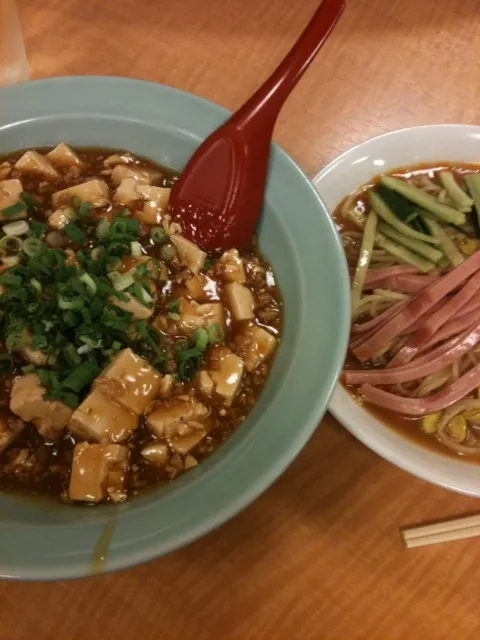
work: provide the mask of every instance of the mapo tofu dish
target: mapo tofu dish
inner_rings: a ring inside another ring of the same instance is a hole
[[[0,160],[0,490],[52,495],[70,503],[121,502],[143,489],[174,479],[214,451],[246,417],[266,383],[272,359],[280,340],[282,305],[272,270],[258,252],[254,238],[246,251],[230,250],[220,255],[210,255],[182,236],[180,225],[171,219],[168,208],[169,196],[177,176],[171,171],[127,153],[98,150],[76,150],[63,143],[50,150],[45,149],[14,153]]]

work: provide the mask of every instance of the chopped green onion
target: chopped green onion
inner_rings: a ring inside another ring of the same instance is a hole
[[[77,393],[87,386],[101,371],[100,367],[92,362],[88,361],[84,361],[75,368],[67,377],[63,382],[63,387],[66,387]]]
[[[150,236],[152,240],[155,244],[161,244],[167,240],[168,236],[164,228],[160,227],[153,227],[150,232]]]
[[[204,351],[208,345],[209,341],[209,333],[203,328],[199,328],[194,331],[192,336],[192,340],[195,345],[195,347],[201,351]]]
[[[15,236],[4,236],[0,241],[0,253],[3,252],[13,251],[14,252],[20,252],[24,246],[24,243],[28,241],[28,239],[23,241],[19,238]]]
[[[173,313],[178,313],[179,310],[180,300],[178,297],[174,297],[166,304],[168,312]]]
[[[6,266],[11,267],[16,265],[20,263],[20,258],[17,256],[6,256],[1,258],[2,263]]]
[[[84,301],[81,297],[77,297],[70,299],[65,298],[61,296],[58,296],[58,305],[60,309],[65,310],[69,310],[71,311],[80,309],[85,305]]]
[[[28,192],[24,191],[20,193],[20,197],[23,202],[30,213],[34,213],[36,209],[40,208],[40,202]]]
[[[134,284],[134,277],[130,274],[118,274],[118,276],[112,279],[114,289],[117,291],[123,291],[129,287]],[[112,272],[109,277],[114,275],[112,274],[116,274],[119,272]]]
[[[97,287],[96,283],[93,279],[88,273],[85,273],[80,276],[80,281],[82,281],[85,285],[87,289],[87,290],[91,295],[95,295],[97,292]]]
[[[122,343],[118,341],[113,341],[111,346],[113,350],[118,350],[122,348]]]
[[[135,258],[140,258],[142,255],[142,249],[141,244],[137,241],[133,241],[130,243],[131,251],[131,255]]]
[[[35,237],[38,238],[44,235],[48,229],[48,225],[44,223],[40,222],[36,220],[32,220],[30,223],[30,229],[29,234],[31,237]]]
[[[82,218],[86,217],[90,211],[93,205],[89,202],[85,202],[83,203],[82,203],[79,209],[79,217]]]
[[[13,287],[20,287],[22,283],[22,279],[20,276],[10,275],[6,274],[8,275],[1,275],[0,278],[0,284]]]
[[[97,261],[101,260],[106,254],[105,249],[104,247],[96,247],[91,250],[91,251],[90,255],[92,260]]]
[[[45,247],[44,243],[40,240],[35,238],[28,238],[23,241],[23,252],[28,256],[32,258],[39,257],[42,253],[44,251]]]
[[[107,219],[103,218],[98,222],[96,229],[96,237],[99,239],[103,239],[107,237],[109,233],[110,227],[111,226]]]
[[[30,228],[28,224],[25,220],[20,220],[3,225],[3,232],[8,236],[19,236],[27,234]]]
[[[43,397],[47,400],[57,400],[67,405],[74,409],[78,406],[79,402],[78,396],[75,394],[58,388],[56,389],[51,389],[49,393]],[[44,386],[49,386],[48,384],[44,384]]]
[[[37,279],[33,278],[30,281],[30,285],[34,288],[37,293],[40,294],[42,291],[42,286],[40,282]]]
[[[85,233],[81,230],[72,222],[70,222],[63,228],[63,232],[67,234],[75,243],[80,245],[84,243],[87,237]]]
[[[205,270],[206,270],[210,269],[213,264],[213,259],[211,258],[206,258],[203,265],[202,269]]]
[[[174,246],[170,244],[165,244],[167,245],[162,246],[160,252],[161,258],[166,261],[168,261],[172,259],[176,256],[176,250]]]
[[[26,375],[30,374],[35,372],[36,368],[33,364],[30,364],[23,367],[22,368],[22,373]]]
[[[106,271],[109,272],[114,272],[121,264],[121,260],[117,257],[112,257],[114,256],[110,257],[106,260]]]
[[[152,303],[154,299],[150,293],[149,293],[145,287],[141,287],[143,302],[147,304],[151,304]]]
[[[85,345],[87,344],[80,346],[77,351],[78,351],[78,354],[82,355],[88,353],[92,351],[94,349],[89,345]]]
[[[225,336],[224,331],[221,325],[217,323],[214,323],[208,327],[208,337],[210,344],[215,344],[223,341]]]
[[[4,218],[10,218],[26,212],[26,205],[22,202],[18,202],[5,208],[0,210],[0,216]]]
[[[140,284],[136,283],[130,288],[130,293],[141,303],[146,306],[152,306],[153,298]]]

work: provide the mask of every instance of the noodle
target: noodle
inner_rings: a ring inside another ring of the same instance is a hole
[[[472,337],[472,349],[468,351],[468,342],[464,342],[458,357],[452,362],[456,342],[468,328],[475,329],[476,307],[458,304],[455,314],[448,302],[464,288],[476,272],[467,264],[480,248],[480,228],[476,240],[471,235],[477,233],[471,218],[467,219],[473,205],[480,211],[480,172],[473,167],[443,167],[439,169],[411,169],[380,177],[372,183],[361,187],[342,201],[336,212],[341,228],[341,235],[351,274],[355,271],[352,320],[355,324],[350,345],[353,353],[363,360],[362,368],[379,370],[389,367],[391,380],[400,379],[407,374],[411,382],[380,386],[391,398],[385,406],[393,413],[395,407],[412,407],[408,402],[397,403],[395,397],[421,400],[420,409],[431,396],[438,398],[450,392],[450,385],[461,391],[463,387],[470,392],[452,407],[442,407],[435,435],[445,447],[462,455],[480,454],[480,400],[474,399],[467,379],[476,380],[478,375],[474,370],[480,366],[480,347]],[[420,310],[409,319],[410,308],[429,296],[429,291],[441,291],[445,280],[455,268],[468,275]],[[432,363],[438,361],[439,369],[428,375],[413,380],[416,358],[425,371],[425,354],[432,350]],[[403,275],[397,270],[383,277],[374,275],[375,270],[409,264],[411,271]],[[374,225],[374,241],[371,245],[372,224],[366,237],[366,222],[374,211],[381,217],[379,233]],[[469,408],[479,408],[478,422],[462,413]],[[381,403],[380,394],[371,393],[368,401]],[[449,431],[449,424],[456,415],[455,430]],[[430,325],[432,331],[425,348],[420,346],[427,338]],[[434,324],[425,324],[436,313]],[[466,300],[471,288],[462,293]],[[402,356],[391,362],[403,348]],[[374,283],[385,284],[386,288],[376,287]],[[380,382],[381,374],[374,377]]]

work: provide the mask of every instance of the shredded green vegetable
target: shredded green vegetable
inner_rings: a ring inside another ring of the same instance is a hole
[[[380,195],[373,190],[369,192],[369,197],[371,205],[376,214],[392,227],[405,236],[426,243],[439,245],[439,241],[436,237],[419,232],[415,230],[397,218]]]
[[[418,240],[406,236],[393,227],[392,227],[384,222],[380,222],[378,226],[379,231],[386,236],[391,239],[413,251],[417,254],[426,258],[432,262],[437,263],[442,258],[443,254],[442,252],[432,246]]]
[[[461,225],[465,224],[466,220],[465,214],[454,208],[440,202],[433,196],[418,188],[414,185],[398,178],[386,175],[381,177],[381,183],[388,188],[400,194],[414,203],[430,212],[445,222],[457,225]]]
[[[440,243],[440,246],[445,255],[453,266],[457,266],[463,262],[464,262],[464,257],[448,234],[439,223],[425,216],[424,221],[431,231],[438,239]]]
[[[459,211],[466,213],[472,210],[474,202],[460,186],[457,181],[453,173],[449,171],[441,171],[439,174],[439,179],[443,186],[447,191]]]
[[[352,313],[355,313],[357,307],[360,301],[363,290],[366,274],[368,270],[372,255],[373,248],[375,243],[375,239],[377,223],[377,214],[372,210],[368,215],[365,224],[360,252],[352,285],[351,294]]]

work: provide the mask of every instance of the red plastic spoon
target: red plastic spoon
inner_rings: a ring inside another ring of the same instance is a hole
[[[207,250],[218,251],[247,245],[257,224],[263,202],[273,128],[281,108],[292,90],[326,40],[345,8],[346,0],[324,0],[292,49],[271,76],[243,106],[224,124],[207,138],[196,151],[188,163],[173,190],[170,203],[173,217],[181,222],[185,236]]]

